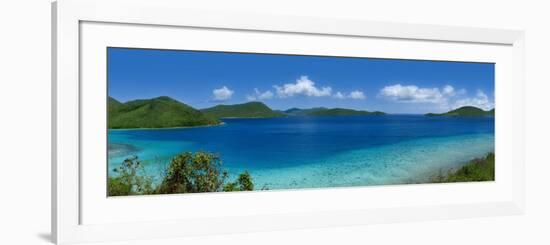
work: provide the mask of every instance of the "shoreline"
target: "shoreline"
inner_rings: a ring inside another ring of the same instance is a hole
[[[219,119],[266,119],[279,118],[283,118],[286,116],[280,116],[278,117],[222,117]]]
[[[182,126],[172,127],[152,128],[108,128],[108,130],[119,131],[141,130],[160,130],[179,129],[187,129],[196,128],[213,127],[226,125],[225,121],[215,125],[209,125],[189,126]]]
[[[471,159],[465,162],[460,166],[455,167],[448,170],[444,172],[441,171],[431,178],[431,183],[443,183],[466,182],[493,181],[495,180],[495,153],[496,152],[492,151],[487,153],[482,156]]]

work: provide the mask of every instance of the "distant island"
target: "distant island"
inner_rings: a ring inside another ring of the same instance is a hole
[[[219,105],[201,110],[201,112],[208,116],[215,118],[263,118],[284,117],[285,114],[271,110],[268,106],[261,102],[248,102],[248,103],[229,105]]]
[[[306,109],[292,108],[284,111],[285,114],[291,116],[354,116],[377,115],[385,115],[385,112],[375,111],[371,112],[367,111],[339,108],[330,108],[332,109],[321,107]]]
[[[112,129],[154,128],[188,127],[222,125],[221,118],[271,118],[293,116],[370,116],[387,115],[383,112],[347,109],[343,108],[332,108],[318,107],[306,109],[294,108],[282,111],[277,110],[273,110],[261,102],[251,102],[239,104],[227,105],[217,105],[213,107],[198,110],[192,107],[167,96],[163,96],[150,99],[142,99],[134,100],[122,103],[112,97],[108,97],[108,127]],[[445,113],[432,113],[424,114],[428,116],[494,116],[495,109],[487,111],[471,106],[464,106]]]
[[[123,103],[111,97],[108,97],[108,128],[113,129],[166,128],[185,127],[212,126],[222,124],[221,118],[270,118],[294,116],[348,116],[385,115],[385,112],[375,111],[369,111],[338,108],[331,108],[319,107],[307,109],[292,108],[284,111],[273,110],[261,102],[251,102],[239,104],[227,105],[217,105],[213,107],[198,110],[188,105],[167,96],[163,96],[150,99],[142,99],[134,100]]]
[[[441,114],[435,113],[429,113],[424,115],[429,116],[466,116],[470,117],[474,116],[494,116],[495,114],[495,109],[489,110],[490,111],[485,111],[479,108],[471,106],[466,106],[455,109],[445,113],[439,113]]]
[[[212,125],[217,125],[222,124],[220,120],[205,115],[201,112],[185,104],[166,96],[163,96],[151,99],[146,99],[134,100],[122,103],[111,97],[108,98],[108,128],[115,129],[142,128],[159,128],[182,127],[188,127]]]

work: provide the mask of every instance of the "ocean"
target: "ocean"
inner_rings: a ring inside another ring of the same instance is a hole
[[[472,159],[494,151],[494,117],[428,117],[421,115],[387,115],[379,116],[292,117],[252,119],[223,119],[224,125],[208,127],[161,129],[108,130],[108,162],[109,175],[114,174],[113,169],[127,157],[135,155],[143,162],[147,174],[154,176],[154,181],[159,181],[163,172],[171,157],[181,152],[208,151],[219,155],[223,163],[222,167],[227,170],[232,178],[246,170],[251,174],[256,188],[279,189],[287,189],[402,184],[428,182],[436,175],[460,167]]]

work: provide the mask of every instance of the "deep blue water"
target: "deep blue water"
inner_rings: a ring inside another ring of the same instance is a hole
[[[494,117],[427,117],[420,115],[388,115],[384,116],[317,117],[295,117],[260,119],[224,119],[225,125],[209,127],[147,130],[109,130],[109,169],[113,168],[129,155],[136,155],[145,162],[148,173],[158,174],[172,156],[183,151],[194,151],[203,150],[219,154],[223,162],[223,166],[233,174],[246,170],[250,171],[256,183],[273,188],[321,187],[380,184],[416,181],[432,172],[455,167],[475,157],[481,156],[494,150]]]

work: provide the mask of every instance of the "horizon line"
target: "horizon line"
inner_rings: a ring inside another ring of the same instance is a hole
[[[264,105],[273,111],[280,111],[284,112],[288,110],[294,109],[305,110],[318,108],[331,109],[343,109],[359,111],[374,112],[380,112],[391,115],[415,115],[436,114],[441,114],[439,113],[430,112],[424,113],[395,113],[387,112],[380,110],[369,110],[355,109],[340,107],[326,107],[322,106],[305,108],[295,107],[291,107],[283,110],[281,109],[273,109],[265,103],[261,101],[251,101],[239,103],[227,104],[218,104],[213,106],[202,108],[197,108],[179,100],[168,96],[158,96],[147,99],[135,99],[129,100],[122,102],[112,96],[107,95],[107,100],[111,98],[123,104],[133,101],[140,100],[149,100],[156,99],[164,97],[174,100],[178,102],[189,106],[197,110],[201,110],[210,108],[222,105],[230,106],[234,105],[238,105],[250,103],[260,103]],[[463,106],[448,110],[447,112],[458,109],[466,107],[473,107],[479,109],[483,111],[488,112],[495,109],[495,106],[491,109],[485,110],[481,108],[475,106],[467,105],[468,106]]]

